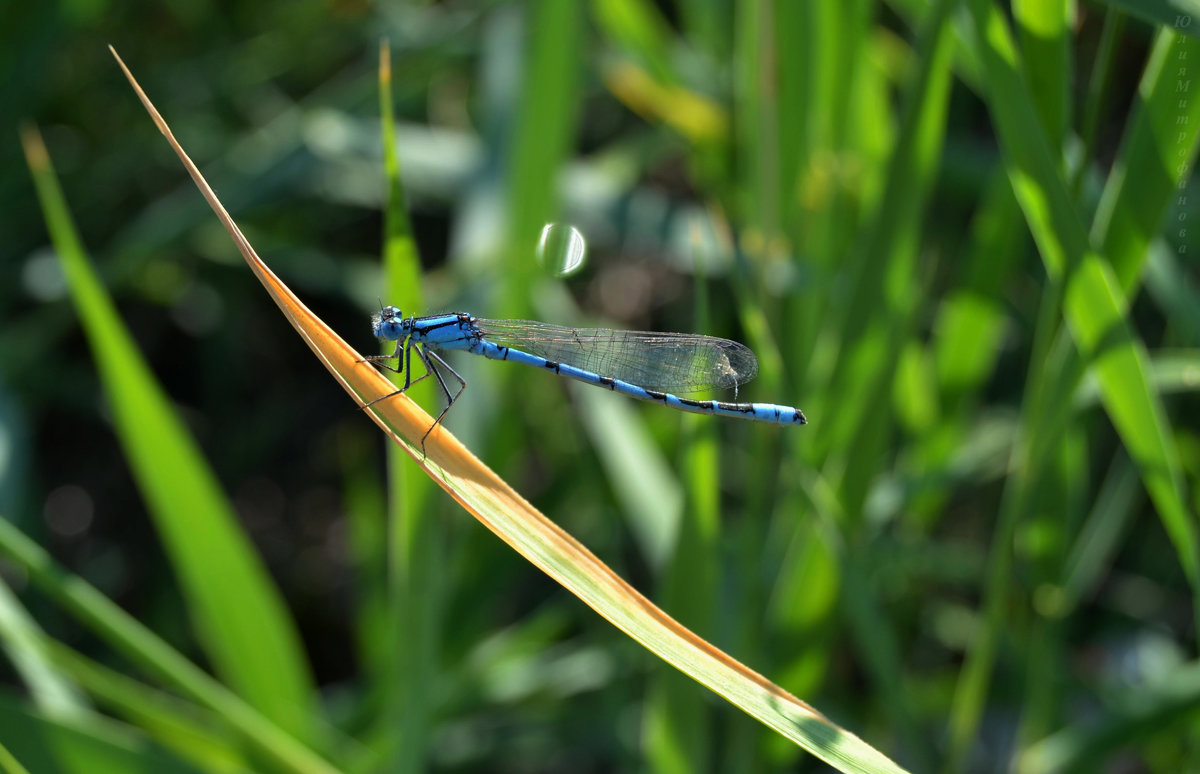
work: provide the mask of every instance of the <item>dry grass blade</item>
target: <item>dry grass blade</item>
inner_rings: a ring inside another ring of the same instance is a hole
[[[824,715],[686,629],[626,583],[586,548],[533,507],[440,425],[426,440],[427,457],[420,454],[420,440],[433,419],[405,396],[395,396],[364,409],[380,427],[412,456],[416,464],[477,519],[543,571],[648,649],[810,752],[845,772],[901,772],[901,768],[862,740],[832,723]],[[286,316],[332,374],[361,406],[396,391],[391,383],[318,318],[262,262],[114,50],[115,57],[146,108],[233,239],[249,265]]]

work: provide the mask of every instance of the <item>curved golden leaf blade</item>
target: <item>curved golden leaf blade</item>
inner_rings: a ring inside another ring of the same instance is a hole
[[[378,425],[413,457],[414,461],[466,510],[529,561],[647,649],[810,752],[844,772],[903,772],[900,767],[855,735],[837,726],[820,712],[689,631],[636,590],[575,539],[530,504],[440,425],[426,440],[427,457],[420,452],[420,440],[433,419],[404,395],[396,395],[364,409]],[[315,315],[263,263],[115,51],[109,47],[141,100],[258,278],[311,349],[360,406],[395,392],[396,387]]]

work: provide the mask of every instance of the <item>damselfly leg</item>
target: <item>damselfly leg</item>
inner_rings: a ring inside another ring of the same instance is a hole
[[[405,367],[401,362],[401,349],[408,350],[408,339],[402,341],[398,341],[395,351],[390,355],[376,355],[366,356],[356,362],[368,362],[397,374],[404,372]],[[389,361],[393,359],[397,361],[397,367],[388,366],[385,361]]]
[[[380,360],[396,359],[401,368],[392,368],[385,365],[381,366],[395,373],[405,373],[405,382],[403,386],[395,391],[367,402],[360,408],[365,409],[374,404],[405,392],[413,385],[418,383],[429,376],[431,371],[427,360],[419,357],[426,368],[426,373],[416,379],[412,379],[411,354],[413,346],[411,340],[406,340],[403,344],[398,345],[396,353],[391,356],[374,356],[363,358],[362,362],[370,362],[378,366]],[[404,352],[403,357],[399,354],[402,346]]]
[[[425,441],[436,426],[440,424],[450,409],[466,388],[466,381],[442,358],[424,346],[409,339],[398,345],[396,353],[389,356],[372,356],[363,358],[360,362],[370,362],[393,372],[405,374],[405,384],[395,391],[369,401],[361,407],[365,409],[377,403],[405,392],[413,385],[433,375],[438,383],[447,401],[446,405],[421,438],[422,454],[426,456]],[[412,353],[415,348],[418,359],[426,369],[424,374],[413,380]],[[439,365],[459,383],[459,389],[452,394],[440,370]],[[399,368],[393,368],[380,361],[396,359]]]
[[[447,404],[423,436],[421,440],[422,451],[425,452],[425,440],[433,430],[444,418],[452,406],[465,390],[467,383],[448,363],[434,352],[430,351],[423,346],[418,345],[418,353],[424,361],[426,368],[435,375],[447,399]],[[437,368],[430,362],[431,358],[448,371],[460,384],[459,390],[452,396],[445,382]]]

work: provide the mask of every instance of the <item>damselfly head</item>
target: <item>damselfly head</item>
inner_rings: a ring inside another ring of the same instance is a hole
[[[374,334],[377,338],[391,340],[398,340],[406,334],[406,328],[401,310],[394,306],[381,307],[380,313],[372,317],[372,322]]]

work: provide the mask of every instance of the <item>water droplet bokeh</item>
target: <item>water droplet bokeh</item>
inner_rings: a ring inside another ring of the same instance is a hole
[[[565,224],[550,223],[543,228],[537,247],[537,258],[539,263],[548,274],[558,277],[568,276],[582,267],[586,256],[586,242],[581,232],[573,226]]]

